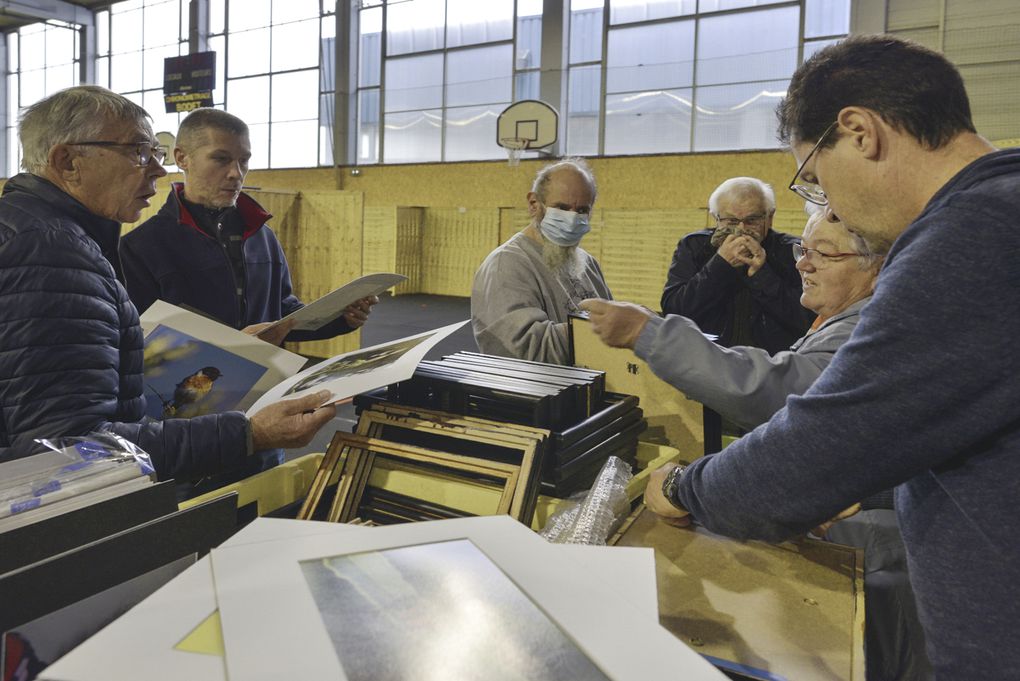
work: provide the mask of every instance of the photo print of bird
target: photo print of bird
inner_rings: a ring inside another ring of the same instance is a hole
[[[150,387],[162,402],[162,418],[183,417],[192,415],[194,410],[209,394],[213,387],[214,382],[224,374],[216,367],[212,366],[206,366],[183,379],[175,388],[173,398],[168,401],[154,389]]]

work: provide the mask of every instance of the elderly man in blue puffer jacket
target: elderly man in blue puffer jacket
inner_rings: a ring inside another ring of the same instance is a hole
[[[335,413],[335,406],[318,407],[326,395],[277,403],[248,418],[237,412],[158,422],[142,420],[145,406],[142,388],[143,340],[137,313],[124,288],[117,254],[121,222],[134,222],[155,192],[156,179],[167,174],[160,165],[166,151],[157,147],[145,110],[125,98],[97,86],[84,86],[65,89],[29,107],[20,118],[19,131],[26,171],[7,181],[0,204],[0,462],[32,453],[34,438],[84,435],[97,430],[114,431],[148,451],[160,478],[201,476],[239,467],[254,450],[304,446]]]

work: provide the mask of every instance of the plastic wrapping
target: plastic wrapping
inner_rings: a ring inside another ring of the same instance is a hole
[[[38,454],[0,464],[0,519],[58,501],[101,489],[136,477],[153,475],[154,471],[149,455],[136,445],[111,432],[98,432],[82,437],[69,437],[35,440],[46,449]]]
[[[595,545],[605,545],[610,534],[629,513],[630,505],[626,492],[627,485],[633,476],[629,464],[613,455],[606,462],[589,491],[571,497],[567,506],[551,516],[541,534],[549,542]]]

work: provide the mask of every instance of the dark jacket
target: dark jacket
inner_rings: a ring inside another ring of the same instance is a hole
[[[34,175],[21,174],[6,182],[0,202],[0,461],[30,453],[33,438],[84,435],[97,430],[110,430],[141,446],[151,457],[160,478],[203,475],[240,465],[251,450],[248,420],[239,412],[160,422],[143,422],[143,340],[136,310],[116,274],[120,224],[93,215],[84,206],[52,184]]]
[[[293,293],[288,264],[276,236],[265,222],[272,216],[246,194],[239,195],[236,210],[227,211],[225,219],[240,219],[243,223],[243,285],[239,294],[236,289],[232,266],[223,243],[201,230],[179,198],[183,191],[183,184],[176,182],[160,212],[126,235],[121,242],[120,250],[129,296],[142,313],[157,299],[176,305],[186,305],[238,329],[257,323],[275,321],[304,306]],[[352,330],[342,317],[316,332],[291,332],[286,340],[299,341],[329,338]]]
[[[712,230],[701,230],[685,236],[677,245],[661,300],[662,314],[678,314],[692,319],[702,330],[719,336],[718,344],[728,347],[733,344],[734,304],[738,293],[746,289],[750,296],[750,317],[747,321],[753,342],[748,344],[765,349],[771,354],[786,350],[807,331],[815,315],[800,304],[802,286],[792,253],[792,245],[799,242],[798,237],[770,230],[762,242],[766,255],[765,265],[752,277],[748,277],[746,267],[734,268],[717,255],[717,250],[710,242]]]

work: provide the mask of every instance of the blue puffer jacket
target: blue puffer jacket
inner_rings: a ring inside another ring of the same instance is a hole
[[[142,421],[145,406],[142,381],[143,339],[136,311],[118,277],[119,223],[94,216],[84,206],[46,180],[23,173],[6,182],[0,202],[0,461],[24,455],[33,450],[33,439],[87,434],[97,430],[110,430],[137,444],[150,454],[160,479],[197,477],[239,466],[251,450],[248,420],[239,412],[163,421]]]

